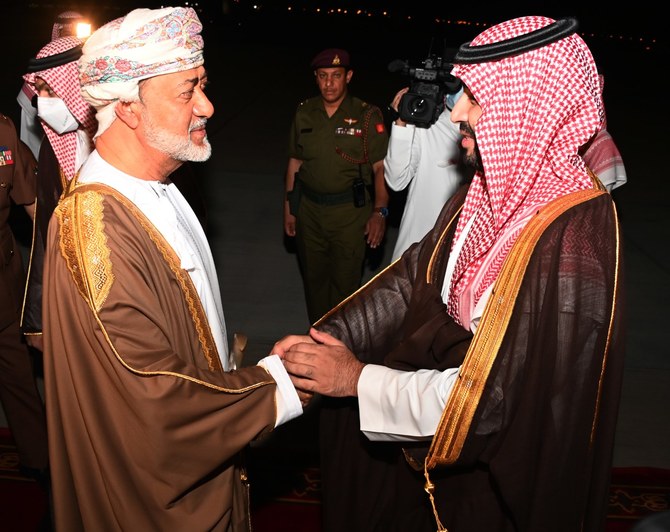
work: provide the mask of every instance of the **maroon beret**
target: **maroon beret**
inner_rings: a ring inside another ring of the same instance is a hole
[[[315,56],[311,63],[312,68],[316,69],[317,68],[342,67],[348,68],[350,65],[350,61],[348,51],[341,49],[332,48],[324,50]]]

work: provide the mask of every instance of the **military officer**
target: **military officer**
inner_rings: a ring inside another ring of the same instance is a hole
[[[24,271],[21,254],[9,223],[9,215],[12,204],[24,206],[29,215],[33,218],[36,193],[36,161],[29,148],[19,140],[15,126],[10,118],[0,114],[0,302],[0,400],[18,451],[21,470],[25,475],[41,480],[45,479],[48,460],[46,426],[44,407],[34,376],[31,356],[20,330],[20,317],[24,286]]]
[[[309,320],[314,322],[360,286],[367,244],[373,249],[380,245],[385,234],[389,195],[385,185],[383,163],[389,141],[383,116],[379,108],[349,94],[348,86],[353,76],[349,53],[342,49],[326,49],[316,55],[311,64],[320,94],[304,101],[297,108],[290,131],[286,180],[287,194],[284,205],[284,231],[290,237],[294,237],[302,273]]]

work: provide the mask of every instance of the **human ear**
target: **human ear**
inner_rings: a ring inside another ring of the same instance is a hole
[[[118,119],[125,123],[129,128],[134,129],[138,127],[140,119],[140,112],[138,108],[139,102],[130,102],[118,101],[115,107],[115,113]]]

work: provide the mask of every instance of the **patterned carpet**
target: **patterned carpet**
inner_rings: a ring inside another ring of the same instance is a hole
[[[657,513],[670,511],[670,470],[654,468],[643,468],[631,467],[629,468],[614,468],[610,489],[607,532],[624,532],[629,530],[636,522],[644,517]]]
[[[313,457],[301,456],[283,460],[259,460],[249,471],[250,478],[256,480],[252,486],[252,522],[254,532],[320,532],[320,476]],[[657,513],[670,511],[670,470],[664,469],[631,467],[627,468],[614,468],[611,485],[607,526],[606,532],[628,532],[635,523],[643,518]],[[6,428],[0,428],[0,529],[4,532],[49,532],[50,528],[47,495],[36,482],[22,477],[18,470],[18,457],[9,432]]]

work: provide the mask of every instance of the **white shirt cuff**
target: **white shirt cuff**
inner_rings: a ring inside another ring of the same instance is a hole
[[[459,372],[459,368],[450,368],[444,371],[435,370],[401,371],[381,366],[368,364],[364,367],[358,382],[358,395],[360,418],[360,430],[372,441],[417,441],[430,439],[434,434],[449,396]]]
[[[276,427],[301,415],[303,411],[298,395],[289,377],[279,356],[277,355],[270,355],[260,360],[258,364],[267,370],[277,383],[276,398],[277,412]]]

